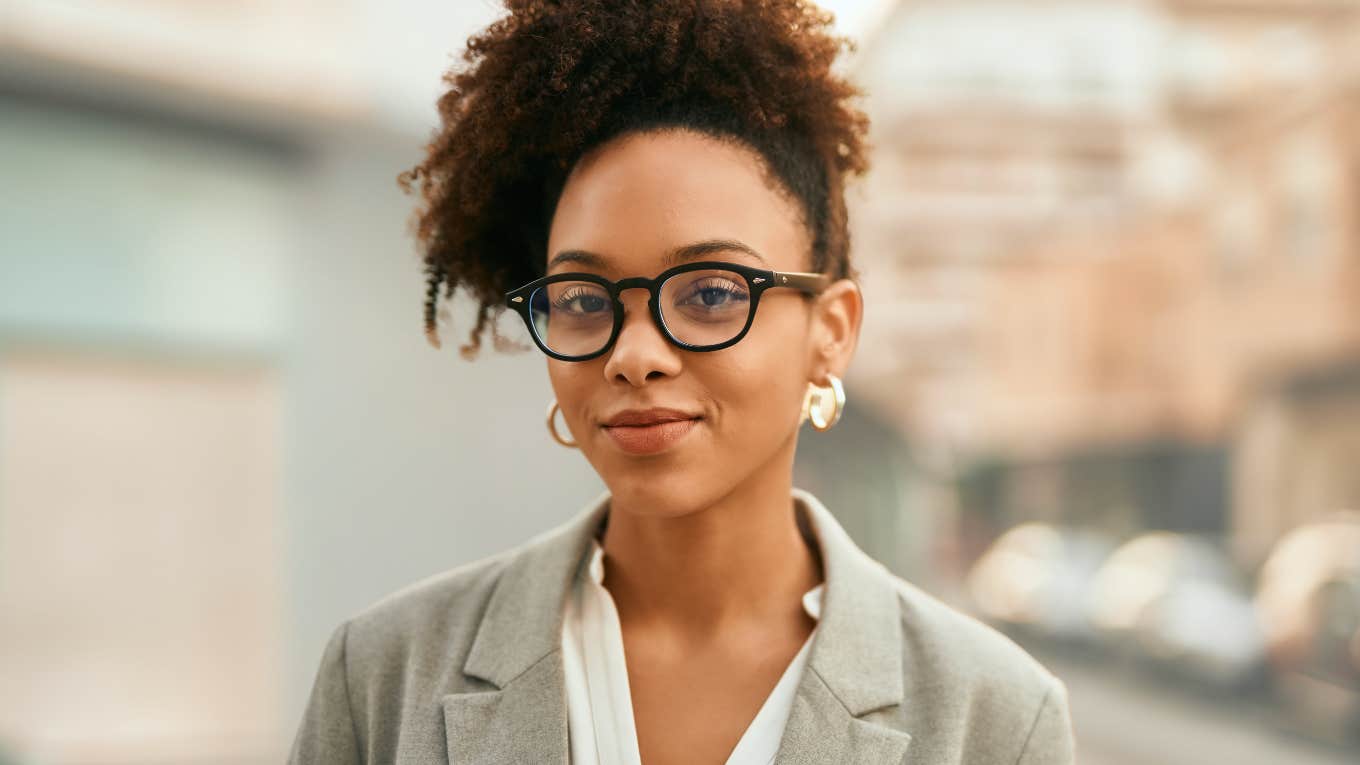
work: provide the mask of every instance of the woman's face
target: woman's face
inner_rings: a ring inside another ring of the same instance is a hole
[[[842,279],[812,304],[791,288],[766,290],[747,335],[735,345],[713,352],[689,352],[670,344],[651,320],[644,288],[623,291],[624,322],[613,348],[608,353],[583,363],[547,359],[550,380],[570,434],[617,500],[652,515],[675,515],[709,506],[744,482],[786,475],[792,464],[803,399],[809,382],[823,383],[826,373],[843,375],[858,333],[861,304],[857,285]],[[561,195],[550,227],[546,273],[591,271],[611,279],[655,275],[675,264],[665,259],[676,248],[717,239],[739,242],[760,255],[727,248],[695,259],[731,261],[781,271],[810,271],[810,238],[794,201],[767,183],[757,153],[692,131],[669,130],[626,135],[600,146],[574,166]],[[692,415],[695,421],[639,430],[604,425],[625,410],[646,410],[659,406]],[[565,250],[592,252],[600,263],[553,262]]]

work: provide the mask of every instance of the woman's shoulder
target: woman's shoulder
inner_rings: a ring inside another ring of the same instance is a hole
[[[929,669],[958,681],[1006,682],[1021,690],[1045,692],[1055,677],[1043,664],[1006,634],[975,616],[898,576],[889,573],[898,595],[904,636],[904,649],[917,660],[928,660]]]
[[[487,690],[484,683],[462,672],[476,641],[479,625],[494,599],[495,592],[535,540],[445,570],[392,591],[339,622],[324,649],[311,697],[295,745],[294,760],[314,762],[359,761],[358,751],[388,753],[384,761],[401,759],[398,751],[423,751],[444,746],[443,732],[423,722],[440,713],[440,699],[448,694]],[[409,720],[423,721],[409,726]]]
[[[991,761],[989,753],[1013,759],[1018,745],[1024,762],[1071,762],[1072,735],[1066,685],[1027,650],[993,626],[905,580],[889,573],[898,595],[901,612],[904,681],[908,703],[900,710],[910,719],[902,721],[917,737],[912,749],[923,756],[932,753],[932,746],[942,747],[936,754],[942,757],[966,740],[979,761]],[[931,703],[912,706],[910,699],[929,699]]]
[[[474,608],[488,597],[503,570],[521,547],[515,546],[447,569],[407,584],[380,597],[351,616],[350,620],[352,627],[361,629],[370,625],[380,624],[389,626],[408,625],[463,612],[468,608]]]
[[[377,599],[345,619],[336,630],[345,634],[346,654],[353,681],[360,682],[370,675],[405,674],[404,669],[416,664],[427,671],[444,671],[449,660],[465,653],[475,635],[476,615],[483,611],[503,571],[519,548],[512,548],[453,567],[403,586]]]
[[[544,592],[561,584],[548,581],[566,570],[586,515],[578,514],[575,518],[541,532],[519,544],[445,570],[409,584],[383,596],[343,621],[351,657],[359,664],[387,666],[396,661],[411,663],[428,656],[444,661],[466,654],[501,584],[510,579],[513,593]],[[501,607],[516,610],[531,607],[531,603],[501,603]],[[507,595],[500,600],[517,600]]]

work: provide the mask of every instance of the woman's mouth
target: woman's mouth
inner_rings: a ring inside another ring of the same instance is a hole
[[[642,425],[625,425],[603,426],[604,430],[623,451],[636,455],[654,454],[665,450],[686,436],[697,424],[701,418],[692,418],[666,421]]]

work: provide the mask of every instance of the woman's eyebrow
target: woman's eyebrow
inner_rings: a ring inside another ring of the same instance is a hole
[[[766,263],[765,259],[754,249],[737,240],[713,239],[685,245],[674,249],[665,256],[665,263],[669,266],[700,259],[711,254],[726,252],[739,252],[752,256],[762,263]]]
[[[737,240],[721,239],[711,239],[676,247],[666,254],[663,262],[667,267],[699,259],[716,253],[739,252],[748,255],[765,264],[765,259],[754,249]],[[604,270],[610,267],[608,260],[600,254],[578,249],[569,249],[560,252],[553,256],[548,265],[549,270],[560,264],[571,262]]]
[[[553,257],[548,264],[548,270],[551,270],[554,266],[565,263],[578,263],[582,265],[598,268],[602,270],[606,267],[606,261],[602,256],[583,250],[563,250]]]

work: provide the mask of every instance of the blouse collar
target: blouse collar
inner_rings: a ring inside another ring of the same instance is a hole
[[[592,535],[587,569],[590,579],[596,586],[603,588],[604,572],[604,551],[599,539]],[[805,592],[802,597],[802,604],[806,613],[814,619],[820,619],[823,592],[826,584],[822,582]]]

